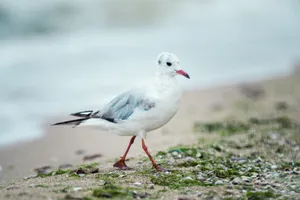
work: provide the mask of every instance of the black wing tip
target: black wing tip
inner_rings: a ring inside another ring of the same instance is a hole
[[[65,121],[52,124],[51,125],[51,126],[62,125],[78,125],[84,121],[88,119],[89,119],[89,117],[85,117],[85,118],[78,119]]]
[[[90,116],[93,112],[93,110],[85,110],[87,111],[83,111],[69,114],[72,116],[81,117],[86,117]]]

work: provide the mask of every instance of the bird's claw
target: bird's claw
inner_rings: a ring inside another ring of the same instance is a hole
[[[127,170],[132,169],[125,164],[125,160],[120,159],[120,160],[116,162],[113,166],[114,167],[116,167],[122,170]]]
[[[153,167],[155,168],[155,169],[160,172],[168,172],[169,170],[161,167],[157,165]]]

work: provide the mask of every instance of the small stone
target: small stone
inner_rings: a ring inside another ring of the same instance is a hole
[[[138,195],[140,199],[143,199],[150,196],[150,194],[145,192],[146,193],[142,193],[138,194]]]
[[[185,160],[186,161],[188,162],[195,161],[195,158],[188,156],[190,157],[186,157]]]
[[[263,161],[261,157],[259,157],[256,159],[256,163],[261,163]]]
[[[75,187],[74,186],[73,191],[78,191],[83,189],[80,187]]]
[[[172,153],[172,157],[173,156],[177,157],[179,154],[177,151],[173,151]]]
[[[242,164],[246,162],[247,162],[247,160],[242,158],[243,159],[240,159],[239,158],[238,163]]]
[[[221,180],[219,180],[215,182],[215,185],[223,185],[225,183]]]
[[[196,155],[197,158],[200,158],[202,156],[200,152],[199,151]]]
[[[133,198],[137,198],[137,191],[133,190],[132,192],[132,196]]]
[[[198,181],[204,181],[206,178],[201,175],[198,175],[197,178]]]
[[[149,184],[148,187],[148,189],[154,189],[154,187],[155,189],[154,184]]]
[[[251,177],[251,178],[255,178],[259,175],[257,173],[253,173]]]
[[[98,185],[102,186],[106,185],[106,181],[102,180],[99,180],[98,183]]]
[[[277,169],[278,168],[277,165],[273,165],[272,164],[271,169]]]
[[[46,174],[50,173],[50,172],[52,168],[51,166],[47,165],[48,166],[38,167],[40,168],[35,168],[34,171],[38,173],[36,174]]]
[[[192,177],[188,176],[186,178],[185,176],[182,180],[182,181],[189,180],[194,180]]]
[[[233,185],[236,185],[241,183],[241,179],[237,177],[238,178],[235,178],[232,182]]]
[[[279,139],[280,135],[278,132],[272,132],[274,133],[270,133],[269,135],[272,140],[276,140]]]
[[[143,184],[140,182],[136,182],[132,184],[135,186],[141,186]]]
[[[249,183],[250,181],[249,177],[243,176],[241,177],[243,182],[245,182]]]

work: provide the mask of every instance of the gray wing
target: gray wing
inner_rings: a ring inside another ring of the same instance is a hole
[[[115,122],[119,120],[125,120],[129,118],[134,112],[135,110],[139,109],[144,111],[148,111],[149,110],[155,106],[155,103],[148,98],[147,97],[142,90],[132,90],[127,92],[126,92],[116,97],[110,102],[102,109],[94,113],[93,113],[91,117],[97,118],[98,117],[104,119],[105,119],[111,122]]]

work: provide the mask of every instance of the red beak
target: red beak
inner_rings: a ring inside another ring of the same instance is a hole
[[[176,70],[176,73],[184,76],[189,79],[190,79],[190,77],[185,71],[181,70]]]

